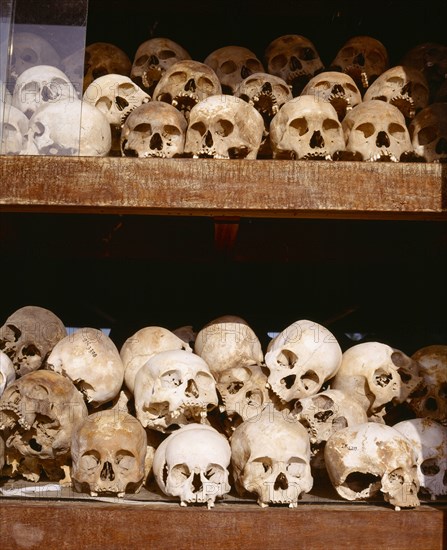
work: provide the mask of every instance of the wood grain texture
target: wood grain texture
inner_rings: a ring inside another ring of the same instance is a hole
[[[292,549],[333,550],[350,548],[406,550],[410,549],[441,550],[443,546],[443,526],[445,522],[445,512],[429,507],[397,512],[392,509],[372,506],[332,505],[300,506],[296,509],[280,508],[261,509],[258,505],[220,505],[210,510],[203,507],[182,508],[178,505],[160,505],[152,504],[135,506],[94,503],[61,503],[56,501],[43,503],[4,500],[0,509],[0,527],[3,550],[18,548],[86,548],[120,550],[127,548],[188,549],[195,550],[200,547],[226,550],[233,549],[256,550],[260,548],[284,550]]]
[[[446,166],[441,164],[286,161],[190,159],[147,159],[75,157],[15,157],[2,156],[0,160],[0,210],[94,213],[124,213],[170,215],[265,217],[316,217],[397,219],[404,218],[447,219],[447,185]]]

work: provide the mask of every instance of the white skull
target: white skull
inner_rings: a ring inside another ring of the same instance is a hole
[[[24,113],[15,107],[9,104],[5,104],[3,114],[3,118],[1,123],[2,127],[0,134],[1,136],[0,153],[8,155],[10,154],[15,155],[23,154],[25,152],[27,144],[27,136],[29,120]]]
[[[391,68],[382,73],[366,91],[363,98],[364,102],[375,99],[387,102],[397,107],[402,113],[407,121],[411,121],[415,115],[428,105],[430,93],[427,81],[422,72],[413,67],[409,66],[398,65]]]
[[[56,67],[60,67],[61,60],[59,55],[55,48],[45,39],[41,36],[37,34],[28,32],[14,32],[12,36],[12,52],[10,64],[10,75],[14,81],[15,79],[26,70],[37,65],[50,65]]]
[[[168,68],[178,61],[191,59],[190,54],[180,45],[176,42],[168,38],[162,37],[157,37],[147,40],[139,45],[134,57],[130,75],[131,79],[150,95],[152,96],[156,86],[161,78]]]
[[[419,349],[412,355],[412,359],[418,362],[420,371],[419,372],[423,379],[423,387],[413,395],[409,403],[411,408],[418,417],[433,419],[447,425],[447,345],[431,345]]]
[[[206,362],[195,354],[182,350],[170,350],[157,353],[150,358],[138,371],[135,377],[134,393],[136,414],[143,426],[163,432],[171,431],[179,426],[193,422],[205,423],[207,419],[207,413],[218,405],[218,399],[215,382]]]
[[[114,44],[106,42],[97,42],[86,45],[84,59],[84,67],[83,90],[84,92],[91,83],[98,78],[110,74],[117,74],[129,77],[130,75],[132,63],[127,54],[119,47]]]
[[[429,162],[447,162],[447,103],[432,103],[419,112],[409,125],[409,131],[415,154]]]
[[[0,351],[0,398],[7,386],[11,384],[16,378],[16,373],[12,362],[10,358],[5,353]]]
[[[342,121],[348,111],[357,105],[362,102],[362,96],[354,80],[348,74],[334,71],[325,71],[311,78],[304,88],[301,95],[310,95],[315,96],[318,101],[322,101],[329,102],[335,109],[337,113],[339,121]]]
[[[360,36],[355,36],[347,40],[337,53],[330,66],[330,70],[344,72],[350,75],[354,80],[362,94],[389,66],[389,61],[387,49],[380,41],[372,37],[362,35]]]
[[[29,118],[36,112],[38,108],[46,104],[53,104],[66,101],[70,102],[79,99],[78,95],[75,88],[64,72],[55,67],[47,65],[38,65],[25,70],[17,79],[13,92],[13,105],[20,110]]]
[[[324,454],[326,468],[331,482],[339,495],[343,498],[349,500],[361,500],[376,496],[381,491],[385,500],[394,506],[397,511],[402,507],[417,507],[420,503],[418,498],[419,484],[417,476],[416,455],[410,442],[399,432],[390,426],[373,422],[368,422],[340,430],[331,435],[326,444]]]
[[[214,95],[200,102],[192,108],[190,113],[189,124],[186,134],[185,153],[195,158],[248,159],[256,159],[263,138],[264,124],[262,117],[256,109],[241,99],[228,95]]]
[[[170,435],[159,445],[154,454],[153,467],[154,476],[159,487],[166,495],[178,498],[182,507],[191,504],[207,504],[208,508],[213,507],[216,499],[221,498],[230,491],[228,467],[230,463],[231,449],[227,439],[215,429],[210,426],[198,424],[191,424],[182,427]]]
[[[157,326],[149,326],[141,329],[128,338],[123,344],[120,350],[120,355],[125,368],[124,379],[126,387],[133,393],[135,388],[135,377],[138,371],[147,361],[151,357],[156,353],[169,350],[182,350],[192,352],[191,346],[166,328]]]
[[[290,89],[286,82],[281,78],[267,73],[254,73],[243,80],[236,89],[234,95],[244,100],[255,108],[262,115],[264,122],[264,129],[263,140],[258,153],[258,158],[271,158],[272,154],[269,135],[270,124],[272,119],[283,105],[293,97]]]
[[[286,402],[317,394],[325,382],[334,376],[340,367],[342,355],[340,346],[335,337],[328,329],[317,323],[309,320],[299,320],[287,327],[270,343],[269,348],[265,356],[265,362],[269,371],[268,382],[273,392]]]
[[[337,113],[333,106],[328,102],[319,101],[316,97],[309,95],[303,95],[286,102],[279,112],[272,120],[270,126],[270,140],[274,159],[316,160],[335,160],[345,147],[342,129]]]
[[[256,495],[258,503],[262,508],[272,504],[286,504],[290,507],[296,507],[301,495],[309,492],[313,485],[310,463],[310,445],[307,430],[295,419],[285,416],[269,406],[259,416],[248,419],[237,427],[231,437],[232,464],[236,488],[239,494],[251,493]]]
[[[379,342],[364,342],[353,346],[344,351],[340,367],[331,382],[331,388],[340,390],[359,401],[369,416],[384,410],[387,404],[393,405],[404,403],[416,389],[421,385],[422,379],[419,374],[419,367],[417,363],[401,351]]]
[[[438,496],[447,495],[447,427],[443,426],[434,420],[427,418],[417,418],[399,422],[392,427],[398,431],[410,441],[416,454],[417,460],[417,470],[420,487],[434,499]]]
[[[8,386],[0,399],[0,430],[4,431],[6,446],[18,464],[24,459],[30,459],[34,461],[36,468],[34,481],[38,481],[41,467],[49,476],[60,467],[66,466],[70,455],[72,433],[77,424],[87,416],[87,409],[82,397],[71,381],[59,374],[45,370],[38,370],[24,375]]]
[[[346,427],[364,423],[368,421],[367,415],[361,404],[350,395],[335,389],[329,389],[320,392],[313,396],[305,397],[296,401],[292,412],[308,431],[311,445],[312,455],[312,466],[320,468],[324,467],[324,463],[322,454],[324,450],[324,446],[329,437],[336,431]]]
[[[85,101],[75,100],[73,101],[62,101],[47,104],[38,108],[29,121],[27,154],[78,156],[105,156],[110,152],[112,141],[111,127],[103,113]]]
[[[67,332],[63,323],[51,310],[37,306],[24,306],[11,314],[0,329],[0,349],[11,359],[18,377],[27,373],[41,368],[56,343],[66,336]]]
[[[104,410],[88,416],[74,431],[72,437],[72,467],[71,476],[75,490],[79,492],[89,492],[91,496],[96,496],[101,493],[110,493],[122,497],[127,493],[138,493],[145,479],[145,462],[147,450],[147,437],[144,429],[138,420],[126,412],[115,410]]]
[[[45,367],[69,378],[83,395],[87,403],[95,407],[113,400],[118,395],[124,381],[124,366],[118,351],[111,338],[98,329],[87,327],[77,330],[72,334],[65,337],[56,344],[49,355]]]
[[[183,153],[187,122],[183,114],[172,105],[165,103],[152,101],[137,108],[131,113],[124,123],[121,133],[120,144],[122,156],[150,158],[152,157],[165,158],[181,157]]]
[[[291,87],[292,94],[295,98],[302,93],[304,87],[311,78],[324,69],[324,66],[315,45],[305,36],[293,34],[287,34],[279,37],[273,40],[266,48],[265,55],[267,66],[267,72],[280,77]]]
[[[352,160],[375,161],[389,161],[396,162],[403,161],[413,153],[413,149],[409,132],[407,128],[405,118],[400,110],[395,106],[380,100],[368,100],[363,102],[348,112],[343,120],[342,125],[346,143],[346,150]]]
[[[249,49],[245,47],[233,45],[225,46],[213,51],[205,58],[204,63],[213,69],[217,76],[222,86],[222,93],[232,95],[234,94],[239,84],[246,78],[254,73],[265,72],[262,62],[257,58],[256,54]]]
[[[210,67],[203,63],[192,60],[183,60],[177,62],[169,67],[162,76],[154,90],[153,97],[153,101],[160,101],[171,104],[183,114],[188,121],[189,119],[190,111],[199,102],[213,95],[221,94],[221,86],[218,77]]]

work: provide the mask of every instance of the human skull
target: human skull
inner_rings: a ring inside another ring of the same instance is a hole
[[[42,367],[48,355],[59,340],[67,335],[66,328],[60,319],[50,310],[37,306],[25,306],[18,309],[11,314],[0,329],[0,348],[11,360],[18,377]]]
[[[341,497],[348,500],[361,500],[376,496],[381,490],[385,501],[393,505],[397,511],[402,507],[417,507],[420,503],[418,498],[419,484],[417,473],[417,462],[416,455],[409,440],[393,427],[373,422],[361,424],[344,428],[332,434],[326,444],[324,453],[326,468],[332,484]]]
[[[365,411],[359,402],[349,395],[339,390],[331,389],[327,389],[322,391],[315,395],[303,398],[296,401],[291,414],[298,419],[308,432],[310,440],[312,455],[312,466],[320,469],[324,467],[323,455],[325,443],[334,432],[346,427],[367,422],[368,418]]]
[[[269,135],[270,125],[272,119],[283,105],[293,97],[290,89],[286,82],[281,78],[267,73],[254,73],[243,80],[238,86],[234,93],[235,97],[239,97],[254,107],[261,115],[264,121],[264,128],[263,139],[258,154],[258,158],[271,158],[272,154]]]
[[[420,373],[423,379],[423,386],[411,398],[409,403],[410,407],[418,417],[433,419],[447,425],[447,345],[431,345],[419,349],[412,355],[412,359],[416,361],[419,365]]]
[[[112,144],[111,151],[112,156],[120,156],[120,140],[122,128],[126,119],[132,111],[141,105],[150,102],[150,96],[140,88],[127,76],[113,73],[115,74],[107,74],[96,79],[86,88],[83,96],[83,100],[101,111],[107,119],[111,129],[112,137]]]
[[[330,66],[330,70],[344,72],[348,74],[353,78],[362,94],[363,94],[376,78],[389,68],[389,62],[388,53],[386,48],[383,43],[373,37],[361,35],[362,36],[355,36],[347,40],[337,53]]]
[[[117,74],[129,77],[131,71],[132,63],[129,57],[121,48],[114,44],[106,42],[95,42],[85,46],[84,67],[83,90],[84,92],[93,81],[100,77],[110,74]]]
[[[288,418],[271,407],[267,407],[256,417],[248,419],[236,428],[230,439],[232,455],[231,459],[236,489],[241,496],[247,493],[256,495],[258,504],[262,507],[266,507],[270,504],[286,504],[292,508],[297,506],[298,501],[304,493],[308,493],[313,485],[310,463],[310,443],[307,431],[296,419]]]
[[[44,38],[36,33],[26,32],[14,32],[12,35],[12,47],[9,73],[14,83],[18,76],[26,70],[37,65],[49,65],[60,68],[61,63],[61,59],[59,54],[53,46]]]
[[[168,436],[157,448],[154,455],[153,466],[154,476],[158,486],[166,495],[178,498],[182,507],[191,504],[206,504],[209,509],[214,506],[216,499],[221,498],[230,491],[228,466],[229,467],[231,457],[231,450],[228,440],[211,426],[200,424],[189,424],[182,427]]]
[[[95,407],[113,400],[118,395],[124,381],[124,366],[117,348],[109,336],[105,335],[100,329],[85,327],[77,330],[72,334],[65,337],[54,346],[46,361],[46,368],[63,375],[70,379],[84,397],[85,401],[93,407]]]
[[[20,110],[29,118],[36,112],[38,108],[46,104],[52,104],[60,102],[75,101],[79,98],[75,88],[63,71],[55,67],[47,65],[37,65],[22,72],[17,79],[13,92],[13,105]]]
[[[213,69],[217,76],[222,86],[222,93],[232,95],[234,94],[239,84],[246,78],[254,73],[265,72],[262,62],[257,57],[255,53],[246,47],[234,45],[229,45],[217,49],[212,52],[205,58],[204,63]]]
[[[152,101],[137,108],[131,113],[124,123],[121,133],[120,144],[122,156],[150,158],[152,157],[165,158],[181,157],[183,153],[187,122],[183,114],[172,105],[165,103]]]
[[[190,114],[189,123],[186,134],[184,153],[195,158],[244,159],[256,159],[258,151],[261,145],[264,131],[264,123],[262,117],[256,109],[241,99],[228,95],[213,95],[201,101],[193,107]]]
[[[416,454],[417,460],[417,471],[420,487],[434,499],[438,496],[447,495],[447,427],[430,418],[417,418],[399,422],[392,427],[398,431],[410,441]]]
[[[332,160],[337,158],[345,147],[342,129],[336,110],[329,102],[318,101],[316,97],[309,95],[304,95],[294,98],[286,103],[272,120],[270,126],[270,140],[274,159],[316,160]]]
[[[328,329],[317,323],[309,320],[299,320],[284,329],[270,344],[265,357],[265,363],[269,370],[268,383],[274,393],[282,400],[288,403],[301,398],[317,394],[325,382],[334,376],[340,367],[342,355],[340,346],[335,337]]]
[[[203,359],[195,354],[182,350],[169,350],[159,352],[152,356],[147,361],[138,371],[135,377],[134,389],[136,416],[144,426],[165,433],[185,424],[194,422],[203,423],[207,422],[207,413],[218,405],[218,399],[215,382],[207,364]]]
[[[422,72],[428,82],[430,88],[431,94],[430,102],[432,103],[440,87],[445,81],[447,73],[447,45],[434,42],[424,42],[413,47],[404,54],[401,61],[402,64],[413,67]]]
[[[401,111],[404,116],[406,121],[411,121],[418,112],[428,105],[430,93],[427,81],[422,72],[413,67],[409,66],[398,65],[391,68],[382,73],[368,88],[365,93],[363,99],[365,101],[378,99],[387,102],[395,106]]]
[[[81,395],[71,381],[57,373],[41,369],[24,375],[8,386],[0,399],[0,430],[4,431],[6,446],[19,464],[22,459],[32,459],[36,465],[34,481],[38,481],[41,468],[49,475],[59,467],[66,466],[70,455],[72,431],[87,414],[86,406]]]
[[[135,82],[145,91],[152,96],[156,86],[161,78],[168,68],[178,61],[191,59],[190,54],[178,43],[168,38],[162,37],[156,37],[145,41],[139,45],[134,57],[130,75],[131,79]]]
[[[348,111],[357,105],[362,102],[362,96],[354,80],[348,74],[334,71],[324,71],[311,78],[304,88],[301,95],[311,95],[315,97],[317,101],[329,102],[335,109],[337,113],[339,121],[342,121]]]
[[[44,105],[38,108],[29,121],[26,154],[77,156],[107,156],[111,148],[112,140],[111,128],[104,114],[86,101],[77,100],[71,101],[61,101]]]
[[[428,162],[447,162],[447,103],[432,103],[419,112],[412,121],[409,126],[409,131],[415,154],[422,158]]]
[[[181,112],[188,121],[191,109],[199,102],[213,95],[221,93],[221,86],[218,77],[210,67],[203,63],[193,60],[183,60],[175,63],[168,68],[162,76],[155,88],[153,95],[153,100],[169,103]]]
[[[72,440],[72,466],[71,475],[74,489],[79,492],[89,492],[92,497],[104,493],[111,493],[122,498],[126,493],[138,493],[145,479],[145,462],[147,450],[147,437],[146,432],[139,421],[128,413],[116,410],[104,410],[90,415],[73,431]]]
[[[348,112],[342,122],[342,126],[345,138],[347,154],[354,160],[373,161],[388,161],[397,162],[406,160],[413,153],[413,149],[405,118],[401,111],[395,106],[380,100],[375,100],[364,101]]]
[[[340,367],[331,381],[331,388],[344,392],[359,401],[369,417],[385,409],[387,405],[394,405],[404,403],[421,384],[423,380],[419,374],[419,364],[404,353],[386,344],[378,342],[364,342],[353,346],[344,351]]]
[[[265,56],[268,73],[278,76],[284,80],[291,88],[293,97],[299,96],[302,92],[304,87],[311,78],[325,69],[315,46],[309,38],[301,35],[292,34],[288,34],[276,38],[268,45],[265,51]]]
[[[3,118],[1,122],[2,127],[0,133],[1,138],[0,151],[1,154],[10,155],[16,155],[23,154],[26,149],[27,143],[27,136],[29,120],[24,113],[15,107],[9,104],[5,104],[3,112]]]
[[[16,373],[12,362],[9,357],[5,353],[0,351],[0,398],[7,386],[11,384],[16,378]]]
[[[191,346],[169,330],[163,327],[155,326],[150,326],[140,329],[128,338],[123,344],[120,350],[120,355],[125,369],[124,380],[126,386],[133,394],[135,387],[135,377],[138,371],[146,362],[151,357],[158,352],[170,350],[180,350],[192,352]]]

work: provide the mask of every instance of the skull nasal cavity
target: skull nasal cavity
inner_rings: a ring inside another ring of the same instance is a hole
[[[192,479],[193,492],[196,493],[202,490],[202,483],[200,478],[200,474],[196,473],[194,473],[193,480]]]
[[[209,130],[206,134],[205,139],[205,143],[207,147],[212,147],[213,145],[213,139],[210,131]]]
[[[274,484],[274,490],[281,490],[279,489],[286,490],[288,487],[288,483],[287,478],[285,474],[281,472],[277,477]]]
[[[376,141],[376,146],[379,147],[389,147],[390,145],[390,140],[388,134],[384,131],[380,131],[377,136]]]
[[[189,380],[186,388],[185,393],[188,396],[192,396],[196,398],[199,396],[199,392],[196,384],[194,380],[190,379],[192,380]]]
[[[302,65],[300,61],[297,57],[293,56],[292,55],[290,62],[290,67],[292,71],[298,70],[302,69]]]
[[[189,79],[184,88],[187,91],[195,92],[196,88],[195,80],[191,78],[192,79]]]
[[[337,94],[344,94],[344,90],[341,84],[335,84],[332,89],[332,93]]]
[[[153,150],[161,150],[163,145],[162,139],[159,133],[155,133],[151,138],[150,143],[150,149]]]
[[[281,383],[288,389],[290,389],[294,385],[296,378],[296,376],[295,375],[291,375],[284,377],[281,381]]]
[[[159,60],[157,56],[153,54],[152,54],[149,59],[147,63],[150,65],[157,65],[159,64]]]
[[[320,148],[324,147],[324,139],[319,130],[318,130],[313,133],[313,134],[310,141],[310,147],[315,148]]]
[[[112,466],[110,462],[106,461],[104,464],[103,468],[100,475],[101,480],[106,480],[113,481],[115,477]]]
[[[365,58],[363,54],[361,53],[359,53],[354,59],[353,61],[355,65],[356,64],[362,66],[365,64]]]

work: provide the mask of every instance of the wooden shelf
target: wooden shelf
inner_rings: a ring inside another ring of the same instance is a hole
[[[240,160],[192,159],[131,159],[127,158],[2,156],[0,160],[0,211],[13,211],[142,214],[227,217],[344,218],[401,219],[447,219],[447,166],[442,164]]]

